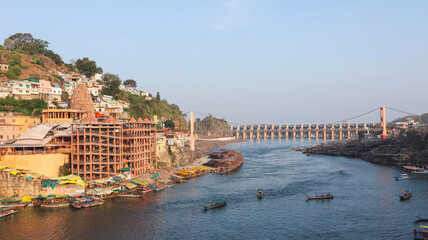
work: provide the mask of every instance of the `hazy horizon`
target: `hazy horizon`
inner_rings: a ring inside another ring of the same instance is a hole
[[[424,101],[428,84],[428,1],[309,1],[299,2],[272,0],[262,1],[178,1],[150,2],[129,1],[123,2],[112,1],[34,2],[26,0],[20,2],[19,6],[12,2],[3,2],[0,19],[3,23],[0,39],[2,46],[4,39],[15,33],[30,33],[35,37],[51,42],[49,48],[63,57],[64,61],[86,57],[96,61],[107,72],[118,74],[122,80],[135,79],[139,89],[156,94],[179,106],[184,113],[193,110],[225,119],[230,122],[246,124],[266,123],[277,124],[326,123],[340,121],[383,106],[388,106],[412,113],[421,114],[428,111]],[[351,122],[379,122],[379,112],[377,111]],[[387,110],[387,121],[405,115]]]

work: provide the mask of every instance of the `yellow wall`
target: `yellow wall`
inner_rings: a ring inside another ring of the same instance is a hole
[[[59,172],[59,168],[65,164],[69,162],[69,154],[63,154],[57,153],[59,154],[47,154],[25,155],[5,155],[0,158],[0,165],[7,166],[19,169],[31,170],[29,172],[42,174],[48,177],[57,177]]]

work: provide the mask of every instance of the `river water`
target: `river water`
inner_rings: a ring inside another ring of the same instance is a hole
[[[155,193],[144,194],[144,199],[109,200],[102,206],[89,209],[78,209],[66,208],[50,209],[35,207],[22,209],[15,215],[0,219],[0,239],[413,239],[413,234],[415,215],[428,217],[428,175],[412,175],[409,180],[395,181],[394,177],[403,172],[399,168],[375,165],[358,159],[312,155],[307,157],[299,152],[292,151],[290,147],[312,145],[317,142],[277,140],[246,141],[226,146],[243,153],[245,164],[237,171],[228,175],[209,174],[165,190]],[[203,212],[202,208],[210,199],[225,197],[228,203],[226,207]],[[335,196],[333,200],[307,201],[305,195],[311,195],[319,192],[331,192]],[[403,202],[398,201],[402,188],[411,188],[414,194],[410,200]],[[265,189],[265,197],[261,200],[257,199],[257,188]],[[339,168],[344,168],[344,173],[339,173]]]

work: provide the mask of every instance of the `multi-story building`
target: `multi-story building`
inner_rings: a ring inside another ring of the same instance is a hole
[[[49,100],[54,101],[60,101],[61,99],[62,90],[59,84],[55,83],[55,85],[54,83],[52,87],[51,85],[50,91]]]
[[[39,80],[39,95],[41,99],[45,100],[49,100],[50,90],[51,89],[51,85],[50,81],[43,80]]]
[[[75,87],[76,83],[74,82],[64,82],[64,91],[66,91],[69,95],[70,97],[73,93],[73,91]]]
[[[138,176],[157,168],[156,161],[156,129],[153,121],[132,118],[127,122],[119,122],[110,116],[102,123],[85,123],[84,119],[81,123],[72,124],[71,135],[71,158],[72,174],[78,174],[86,180],[92,180],[108,178],[117,175],[122,167],[129,167],[133,176]]]
[[[1,81],[0,84],[0,98],[6,98],[8,96],[12,96],[12,86],[11,82]]]
[[[16,113],[12,113],[0,112],[0,142],[2,142],[17,138],[25,131],[30,127],[36,125],[40,123],[40,118],[38,118],[27,116],[20,116],[22,115]]]

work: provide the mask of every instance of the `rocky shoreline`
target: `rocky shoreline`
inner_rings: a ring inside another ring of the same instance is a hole
[[[378,164],[387,165],[396,165],[400,166],[410,164],[414,164],[423,165],[428,164],[428,150],[415,149],[409,146],[409,145],[405,140],[398,138],[390,139],[385,140],[377,139],[372,139],[337,141],[323,143],[301,149],[296,149],[301,151],[305,154],[314,154],[334,156],[342,156],[362,159],[362,160]]]
[[[230,172],[236,169],[241,166],[244,162],[243,157],[241,152],[238,152],[234,150],[223,150],[220,152],[216,152],[209,154],[209,158],[212,159],[203,165],[215,168],[219,168],[222,173]]]

